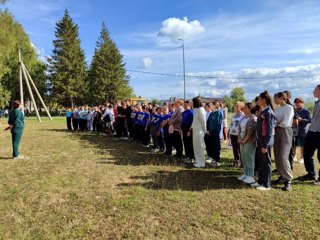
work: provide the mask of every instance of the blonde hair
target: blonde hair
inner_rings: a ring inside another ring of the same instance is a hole
[[[179,100],[176,100],[176,104],[180,105],[181,107],[184,103],[185,102],[181,99],[177,99]]]

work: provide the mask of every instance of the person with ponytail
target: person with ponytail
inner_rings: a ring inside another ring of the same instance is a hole
[[[289,156],[292,145],[293,131],[292,125],[294,116],[294,110],[285,92],[280,92],[275,94],[274,99],[276,104],[280,106],[275,112],[276,122],[277,120],[275,131],[274,149],[274,154],[277,171],[281,176],[272,184],[278,184],[284,181],[284,187],[281,189],[284,191],[288,191],[292,190],[291,184],[292,178],[292,173],[291,166],[289,160]]]
[[[258,152],[259,166],[258,181],[250,186],[262,191],[271,189],[272,166],[271,163],[271,146],[273,145],[274,137],[275,118],[274,114],[274,110],[272,102],[272,98],[268,92],[269,91],[265,91],[259,94],[257,104],[262,107],[262,111],[257,120],[257,138]]]

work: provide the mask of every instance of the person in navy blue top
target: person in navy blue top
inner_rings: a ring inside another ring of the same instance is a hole
[[[158,138],[156,126],[159,121],[161,116],[156,112],[157,108],[155,107],[154,106],[151,113],[150,122],[150,130],[153,144],[152,149],[153,150],[157,150],[158,148]]]
[[[142,124],[142,146],[145,147],[149,147],[150,139],[150,114],[147,107],[145,106],[143,106],[142,109],[143,113]]]
[[[137,140],[137,133],[135,123],[136,125],[137,111],[138,109],[136,107],[132,107],[132,110],[130,118],[131,119],[132,129],[129,129],[129,139],[130,141],[134,141]]]
[[[66,113],[67,128],[70,132],[72,129],[71,123],[72,119],[72,112],[71,108],[68,108],[68,111],[67,109]]]
[[[163,108],[163,114],[161,120],[161,126],[163,130],[164,139],[165,145],[166,150],[165,153],[167,156],[172,156],[172,146],[171,139],[169,133],[169,121],[172,115],[172,114],[169,113],[169,110],[167,106],[166,106],[164,107]]]
[[[135,129],[137,140],[138,142],[142,142],[143,138],[144,128],[144,124],[143,120],[145,115],[144,114],[142,111],[141,107],[138,106],[137,109],[136,114],[135,127],[136,131]]]
[[[303,164],[304,162],[303,156],[304,152],[304,141],[307,134],[307,125],[312,122],[311,121],[312,117],[311,116],[311,112],[308,110],[304,108],[304,100],[301,98],[296,98],[294,101],[296,108],[298,116],[298,121],[299,123],[298,128],[299,126],[298,131],[295,141],[294,155],[295,157],[296,155],[296,148],[300,146],[301,156],[302,157],[300,160],[296,160],[296,158],[294,157],[294,158],[298,163]]]
[[[160,120],[156,122],[156,126],[157,138],[158,147],[159,147],[161,152],[164,152],[165,148],[164,142],[163,129],[161,127],[162,115],[163,117],[162,113],[162,109],[161,107],[157,107],[156,111],[158,115],[159,119]]]
[[[271,146],[273,145],[274,139],[275,116],[273,111],[272,98],[268,92],[269,91],[263,91],[259,96],[258,101],[258,105],[262,107],[262,110],[258,118],[257,123],[257,138],[259,165],[260,166],[259,170],[258,179],[257,183],[252,184],[251,186],[259,190],[267,190],[271,189],[272,166],[271,163]]]
[[[187,156],[186,162],[190,163],[194,158],[194,154],[192,138],[192,134],[191,127],[193,120],[194,115],[194,111],[191,108],[190,102],[189,101],[185,101],[184,104],[184,111],[182,114],[181,129],[182,127],[183,140],[185,152],[186,158]]]

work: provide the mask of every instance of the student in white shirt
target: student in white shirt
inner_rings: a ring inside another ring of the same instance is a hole
[[[205,146],[204,137],[206,130],[206,113],[202,105],[202,102],[200,98],[196,97],[197,98],[193,98],[193,105],[195,113],[193,118],[193,122],[191,128],[192,128],[193,146],[194,150],[195,162],[194,167],[198,168],[202,168],[205,167],[205,154],[204,150]]]
[[[240,167],[241,163],[240,159],[240,146],[238,142],[239,124],[242,119],[245,115],[242,111],[244,104],[243,102],[238,101],[234,106],[234,113],[232,114],[231,121],[228,133],[228,138],[230,139],[232,146],[234,158],[234,166],[236,166]]]
[[[279,179],[273,182],[273,184],[278,184],[283,181],[285,185],[282,189],[284,191],[288,191],[292,190],[291,184],[292,178],[292,172],[289,160],[289,155],[292,144],[293,132],[292,125],[294,114],[294,109],[289,103],[286,93],[280,92],[275,94],[274,99],[275,103],[280,106],[275,111],[275,116],[277,123],[275,130],[274,151],[275,161],[277,170],[280,175]]]

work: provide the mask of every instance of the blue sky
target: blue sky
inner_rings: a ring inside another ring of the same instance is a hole
[[[283,90],[292,90],[294,96],[312,97],[313,86],[320,83],[320,5],[318,1],[252,0],[179,0],[172,1],[122,0],[92,1],[78,0],[9,0],[6,6],[24,27],[41,56],[51,55],[55,24],[63,15],[64,9],[68,9],[71,16],[79,26],[82,46],[86,54],[88,63],[90,62],[101,27],[101,22],[105,22],[114,40],[124,56],[127,70],[182,75],[182,48],[177,48],[182,44],[176,39],[183,38],[185,42],[187,85],[187,96],[192,97],[198,94],[210,97],[218,97],[229,93],[232,88],[240,86],[245,89],[247,98],[251,99],[266,88],[273,93]],[[146,74],[128,71],[131,77],[131,84],[136,94],[149,98],[167,98],[171,96],[183,96],[183,80],[181,76],[167,76]],[[176,48],[166,53],[150,57],[145,57]]]

